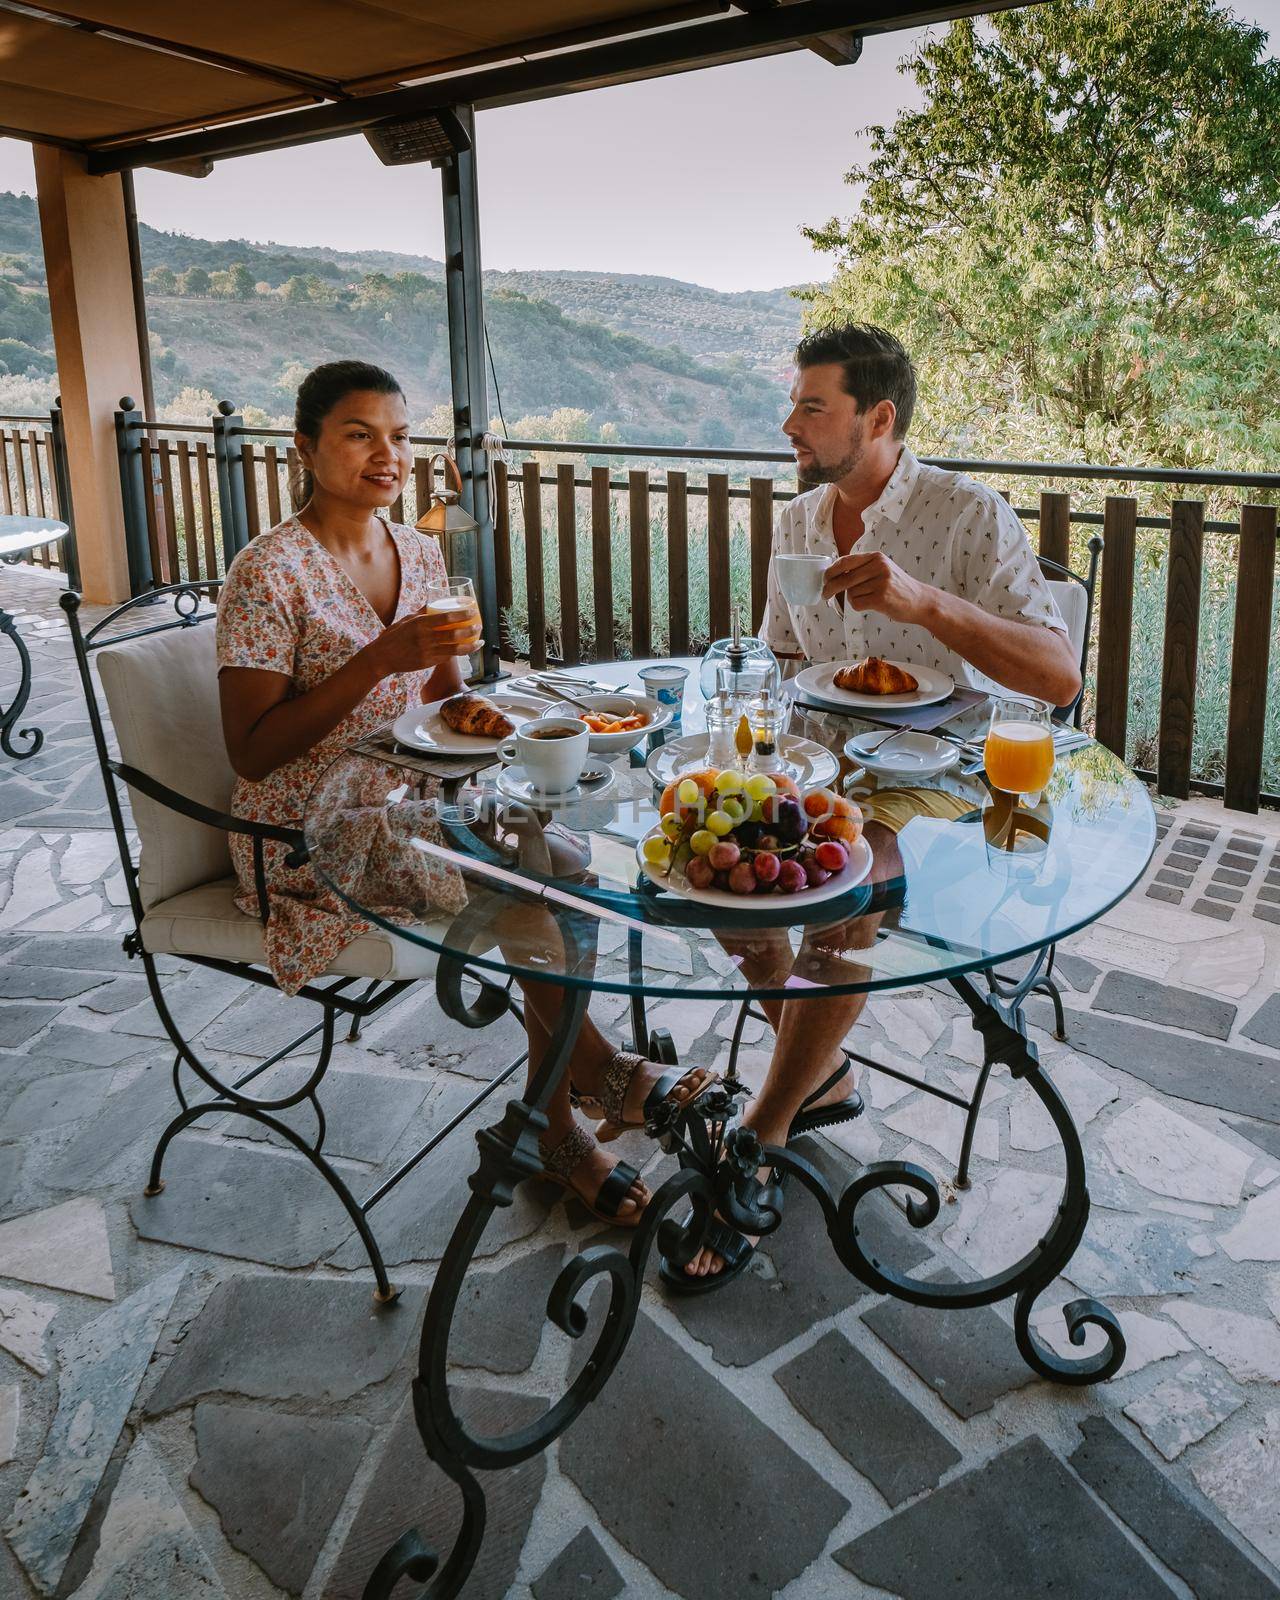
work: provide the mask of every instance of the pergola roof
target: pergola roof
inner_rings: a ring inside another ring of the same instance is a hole
[[[495,105],[809,46],[833,60],[856,60],[858,36],[998,8],[1012,0],[739,0],[646,5],[639,0],[292,0],[233,0],[175,5],[168,0],[0,0],[0,133],[85,150],[94,171],[208,159],[345,134],[391,116],[410,116],[448,103]]]

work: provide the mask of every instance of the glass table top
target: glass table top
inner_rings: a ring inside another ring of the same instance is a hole
[[[824,887],[829,899],[771,894],[713,903],[656,882],[641,868],[637,847],[659,824],[659,789],[646,767],[615,756],[596,792],[558,802],[529,802],[499,788],[500,765],[482,766],[461,792],[459,813],[443,810],[439,781],[426,776],[411,755],[344,754],[329,767],[310,797],[303,825],[316,873],[363,917],[400,937],[502,976],[657,996],[720,999],[751,993],[783,999],[816,989],[850,992],[902,987],[996,966],[1045,947],[1091,923],[1125,895],[1141,875],[1155,846],[1155,817],[1146,789],[1110,751],[1092,742],[1058,756],[1048,787],[1035,806],[991,790],[971,759],[932,779],[877,781],[843,755],[845,741],[871,724],[850,716],[794,708],[789,730],[839,756],[839,776],[829,787],[853,800],[864,815],[867,877],[836,893],[854,870]],[[703,728],[703,706],[693,661],[681,719],[665,736],[693,736]],[[940,730],[955,739],[983,738],[990,708],[979,705],[958,714]],[[581,669],[586,678],[638,688],[639,661]],[[441,875],[452,910],[439,911]],[[896,836],[877,817],[899,825]]]
[[[68,533],[68,526],[63,522],[44,517],[12,514],[0,515],[0,560],[15,559],[46,544],[58,541]]]

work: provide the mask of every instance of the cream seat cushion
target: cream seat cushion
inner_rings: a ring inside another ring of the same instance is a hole
[[[1080,583],[1066,580],[1046,579],[1047,584],[1066,628],[1076,662],[1081,660],[1085,639],[1085,625],[1087,606],[1087,593]]]
[[[210,957],[232,962],[266,965],[262,924],[236,908],[237,880],[232,876],[187,890],[151,907],[142,920],[141,933],[144,946],[150,953]],[[326,974],[385,980],[419,980],[434,974],[437,958],[435,951],[375,928],[343,948]],[[443,941],[448,921],[424,925]]]
[[[100,649],[97,664],[122,760],[185,797],[224,814],[229,813],[235,777],[223,742],[213,624],[210,620]],[[140,842],[139,891],[145,910],[189,888],[223,878],[233,870],[226,834],[182,815],[131,788],[132,811]]]

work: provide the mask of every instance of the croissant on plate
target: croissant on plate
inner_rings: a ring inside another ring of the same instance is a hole
[[[841,669],[834,674],[834,683],[839,688],[863,694],[890,695],[910,693],[918,688],[918,679],[891,662],[877,657],[869,657],[853,665]]]
[[[440,704],[439,713],[446,726],[463,735],[493,738],[504,738],[515,732],[515,725],[482,696],[467,691],[450,697]]]

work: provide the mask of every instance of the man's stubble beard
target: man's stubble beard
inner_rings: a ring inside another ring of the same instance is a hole
[[[807,487],[837,482],[849,475],[857,468],[865,453],[864,439],[859,435],[852,442],[849,453],[838,462],[830,465],[814,462],[798,473],[802,485]]]

